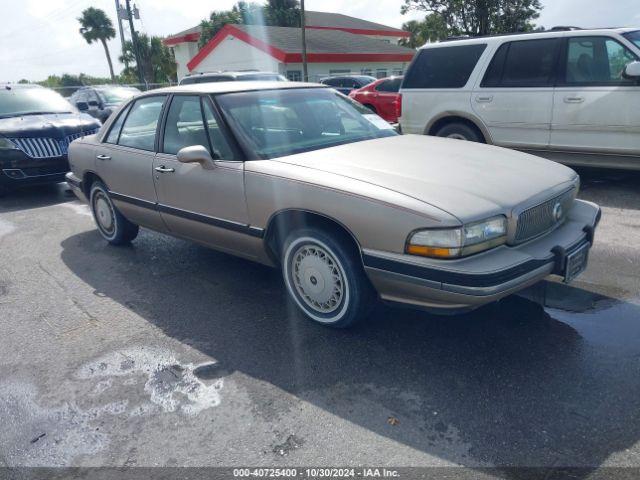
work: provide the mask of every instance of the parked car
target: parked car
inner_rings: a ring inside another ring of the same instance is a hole
[[[468,39],[426,45],[418,53],[407,71],[402,88],[402,115],[400,121],[402,132],[425,134],[486,143],[522,150],[568,164],[577,165],[640,169],[640,29],[599,29],[595,30],[559,30],[537,33]]]
[[[101,86],[91,86],[83,87],[79,89],[71,95],[70,100],[79,110],[87,113],[103,122],[125,101],[142,92],[134,87],[111,85],[103,85]]]
[[[348,75],[346,76],[337,76],[325,78],[319,81],[320,83],[332,87],[344,95],[349,95],[354,90],[359,89],[377,80],[375,77],[364,75]]]
[[[288,81],[285,77],[277,73],[256,71],[239,71],[237,72],[229,71],[223,72],[213,72],[197,73],[191,74],[183,78],[179,83],[181,85],[216,82],[237,81]]]
[[[384,119],[391,123],[397,123],[400,112],[401,104],[401,97],[399,91],[403,76],[397,76],[380,79],[359,89],[352,90],[349,96],[359,102]]]
[[[72,169],[66,180],[79,198],[88,200],[100,234],[113,245],[132,241],[142,226],[181,237],[267,265],[281,267],[289,297],[307,317],[327,326],[346,327],[365,317],[377,298],[449,313],[472,309],[520,290],[554,273],[569,282],[584,270],[600,214],[597,204],[575,199],[580,183],[576,173],[565,166],[523,153],[496,147],[415,135],[398,136],[389,124],[362,106],[321,85],[289,82],[233,82],[168,88],[145,93],[128,103],[98,134],[73,143],[70,150]]]
[[[67,152],[69,144],[75,139],[96,133],[100,126],[99,122],[90,116],[81,113],[59,94],[51,90],[35,85],[21,85],[5,84],[0,86],[0,194],[24,185],[52,183],[64,181],[64,174],[69,171]]]

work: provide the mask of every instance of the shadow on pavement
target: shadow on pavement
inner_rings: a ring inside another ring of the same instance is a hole
[[[25,187],[10,192],[0,198],[0,213],[7,213],[17,211],[34,209],[67,202],[74,200],[76,198],[71,191],[68,191],[66,182],[57,184]]]
[[[581,178],[581,190],[579,197],[583,199],[595,202],[602,206],[607,207],[631,209],[637,210],[640,209],[640,172],[634,171],[598,169],[592,168],[575,168]]]
[[[638,356],[640,347],[629,345],[621,354],[615,344],[590,341],[609,326],[598,322],[599,315],[611,306],[598,297],[586,312],[572,312],[566,321],[558,321],[538,305],[515,296],[462,317],[438,317],[415,311],[378,306],[370,322],[350,331],[333,331],[300,319],[288,303],[278,271],[160,235],[143,232],[131,248],[107,247],[96,232],[84,232],[62,242],[64,264],[98,292],[128,307],[170,336],[218,360],[223,373],[241,372],[262,382],[251,382],[249,397],[255,396],[255,414],[276,419],[287,411],[276,397],[264,402],[263,381],[273,385],[361,427],[446,460],[466,465],[531,466],[573,466],[598,467],[612,455],[634,445],[640,437]],[[624,316],[640,317],[637,305],[609,300],[625,307]],[[638,336],[639,327],[631,321],[625,334]],[[391,427],[386,419],[392,415],[401,422]],[[454,445],[467,445],[463,452]]]

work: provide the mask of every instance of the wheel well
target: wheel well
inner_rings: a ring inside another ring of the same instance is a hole
[[[363,103],[363,107],[364,106],[376,112],[377,112],[377,108],[373,105],[369,103]]]
[[[97,180],[101,180],[99,176],[92,172],[87,172],[86,174],[85,172],[82,182],[83,192],[88,199],[90,194],[92,184]]]
[[[445,126],[454,123],[461,123],[466,125],[475,130],[484,143],[486,143],[486,139],[481,129],[472,121],[466,118],[458,116],[448,116],[439,119],[433,124],[427,133],[429,135],[436,135],[439,130]]]
[[[320,228],[333,234],[338,236],[351,251],[361,259],[361,249],[359,244],[351,232],[340,223],[326,216],[313,212],[298,210],[285,210],[274,215],[269,222],[265,235],[265,243],[269,254],[278,264],[281,251],[281,247],[287,236],[293,230],[306,227]]]

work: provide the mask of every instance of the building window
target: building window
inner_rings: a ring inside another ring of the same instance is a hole
[[[329,71],[329,76],[347,75],[351,73],[351,71],[347,69],[333,69]]]
[[[372,72],[373,73],[371,68],[365,68],[361,69],[361,74],[363,75],[372,76]]]
[[[298,82],[302,80],[302,74],[300,70],[289,70],[286,72],[286,76],[288,80]]]
[[[378,79],[387,77],[387,69],[377,69],[376,74],[376,76]]]
[[[393,71],[392,75],[395,76],[402,76],[403,74],[403,70],[401,69],[393,69]]]

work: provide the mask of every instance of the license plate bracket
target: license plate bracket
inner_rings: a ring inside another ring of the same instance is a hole
[[[590,247],[590,243],[585,243],[585,244],[566,256],[564,274],[564,283],[570,283],[585,270],[587,266]]]

